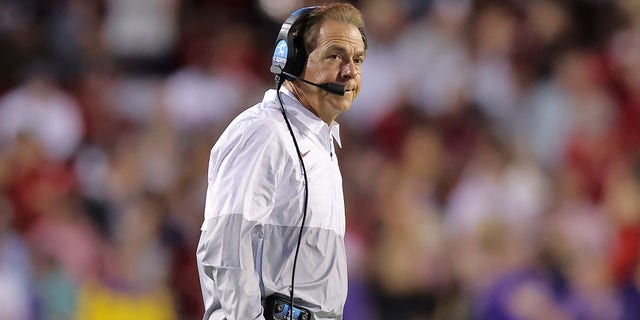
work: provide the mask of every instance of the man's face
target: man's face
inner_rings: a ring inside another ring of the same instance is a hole
[[[345,86],[346,90],[345,95],[341,96],[327,92],[319,88],[307,85],[301,85],[299,89],[303,94],[308,106],[312,108],[319,117],[329,124],[342,112],[348,110],[360,90],[361,80],[361,69],[365,56],[364,42],[358,29],[353,25],[342,22],[329,20],[323,22],[319,30],[316,48],[309,55],[302,78],[316,83],[336,82]]]

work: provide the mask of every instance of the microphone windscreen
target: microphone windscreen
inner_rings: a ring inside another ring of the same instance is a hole
[[[329,82],[330,83],[325,83],[318,85],[321,88],[331,93],[336,94],[342,96],[345,94],[345,86],[337,83]]]

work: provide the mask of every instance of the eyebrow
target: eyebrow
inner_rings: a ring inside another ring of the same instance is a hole
[[[344,46],[333,44],[326,50],[329,51],[337,51],[343,54],[346,54],[347,50]],[[363,50],[361,51],[355,52],[354,56],[357,56],[362,57],[366,56],[366,52]]]

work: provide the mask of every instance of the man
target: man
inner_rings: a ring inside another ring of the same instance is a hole
[[[340,146],[339,127],[334,120],[351,106],[360,89],[362,64],[365,58],[366,42],[362,17],[359,11],[350,4],[332,4],[323,7],[305,8],[297,11],[284,23],[274,55],[272,70],[278,77],[278,90],[268,90],[261,102],[246,110],[230,123],[212,149],[210,158],[204,222],[197,254],[205,308],[205,319],[243,320],[273,318],[268,301],[275,295],[295,296],[294,305],[309,311],[311,319],[341,319],[347,292],[347,272],[344,242],[345,220],[341,177],[334,149],[334,140]],[[296,55],[301,71],[289,66],[293,51],[299,51]],[[323,90],[318,84],[329,84]]]

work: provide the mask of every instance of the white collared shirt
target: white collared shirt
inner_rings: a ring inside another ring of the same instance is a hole
[[[262,319],[260,299],[276,292],[287,295],[290,283],[294,251],[301,222],[304,198],[304,178],[296,150],[280,109],[275,90],[268,90],[261,102],[245,111],[232,121],[211,150],[203,230],[198,252],[203,293],[207,314],[221,308],[227,319]],[[295,293],[314,314],[314,319],[340,319],[346,298],[347,286],[346,256],[344,250],[345,219],[342,180],[334,147],[334,141],[340,146],[339,125],[335,122],[329,125],[301,105],[289,90],[282,88],[280,92],[306,167],[309,184],[308,209],[296,270]]]

